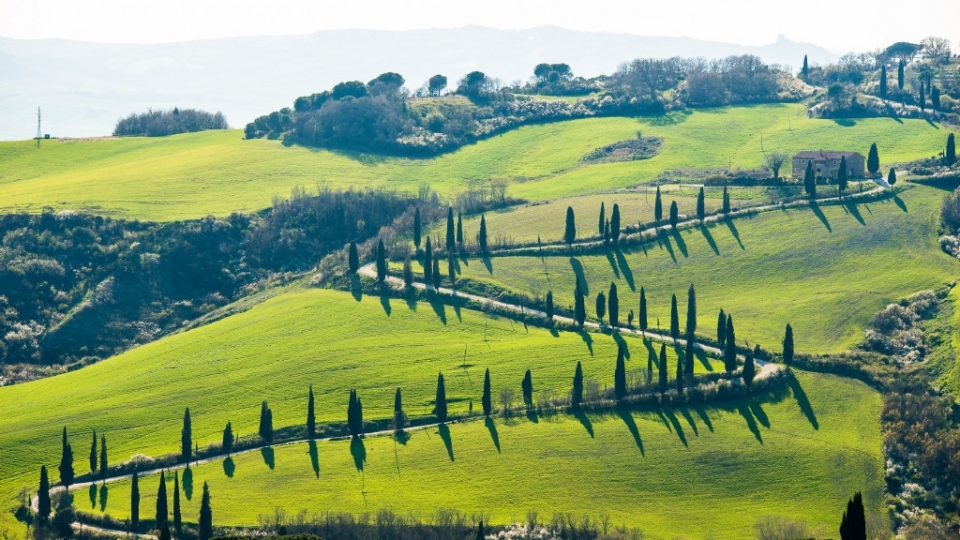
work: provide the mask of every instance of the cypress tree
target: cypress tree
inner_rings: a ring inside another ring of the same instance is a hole
[[[846,511],[843,514],[839,531],[842,540],[866,540],[866,531],[865,514],[862,500],[862,496],[860,492],[856,492],[852,500],[848,500]]]
[[[483,412],[485,416],[490,416],[492,411],[491,394],[491,385],[489,368],[487,368],[484,376],[483,391],[481,400]]]
[[[684,359],[678,356],[676,370],[676,378],[675,383],[678,394],[683,393],[684,369]]]
[[[579,278],[577,280],[575,290],[575,316],[574,314],[575,322],[581,327],[583,327],[586,318],[585,307],[585,301],[583,292],[580,286]]]
[[[431,241],[429,235],[426,239],[424,254],[424,261],[423,265],[424,281],[427,286],[433,283],[433,257]]]
[[[97,438],[96,432],[94,429],[92,439],[91,449],[89,457],[89,461],[91,474],[96,473],[98,461]]]
[[[447,404],[446,400],[444,379],[442,373],[439,373],[438,376],[435,400],[435,406],[433,412],[437,417],[440,424],[445,423],[447,416]]]
[[[487,249],[487,230],[485,220],[485,216],[481,214],[480,228],[478,236],[478,242],[480,249],[481,253],[486,253]]]
[[[955,137],[953,133],[950,133],[947,138],[945,156],[946,166],[952,166],[957,161],[956,154],[956,150]]]
[[[615,396],[617,400],[621,400],[626,397],[627,391],[626,379],[625,362],[623,346],[618,346],[617,358],[616,362],[614,386]]]
[[[736,342],[735,331],[731,315],[728,315],[726,325],[726,334],[724,348],[724,358],[725,370],[729,372],[735,371],[737,367],[736,358]]]
[[[809,72],[807,55],[804,55],[802,68],[801,71],[801,75],[806,78]]]
[[[610,235],[612,242],[616,245],[618,244],[621,233],[621,219],[619,207],[617,203],[614,203],[610,223]]]
[[[610,224],[608,220],[605,224],[604,229],[602,235],[603,244],[608,246],[610,239]]]
[[[356,242],[351,241],[349,245],[349,270],[351,274],[355,274],[359,269],[359,257],[357,249]]]
[[[596,311],[597,316],[602,324],[604,318],[606,314],[606,299],[604,293],[600,292],[596,297],[595,305]]]
[[[230,422],[227,422],[222,437],[222,450],[225,454],[229,455],[232,451],[234,440],[234,436],[232,430],[232,426]]]
[[[695,344],[695,336],[692,332],[688,332],[686,336],[686,345],[684,349],[685,356],[684,357],[684,371],[689,379],[692,381],[694,372]]]
[[[783,358],[784,364],[788,365],[788,366],[792,364],[794,356],[794,344],[793,331],[791,325],[787,324],[785,329],[785,333],[782,345],[783,347]]]
[[[919,94],[918,103],[921,110],[925,110],[926,106],[925,90],[923,82],[921,80],[919,88]]]
[[[663,210],[661,194],[659,184],[656,189],[655,201],[654,212],[654,216],[655,220],[658,224],[663,218]]]
[[[133,530],[137,528],[139,521],[139,512],[140,500],[138,474],[136,469],[134,469],[132,477],[131,490],[131,501],[130,520]]]
[[[657,361],[656,354],[652,347],[648,347],[648,353],[647,376],[647,380],[648,384],[652,379],[653,366]]]
[[[406,256],[404,262],[402,269],[402,278],[405,285],[408,289],[413,286],[414,279],[412,267],[411,259],[409,255]]]
[[[728,185],[724,184],[722,200],[722,212],[725,214],[729,213],[731,210],[730,200],[727,186]]]
[[[171,535],[170,530],[168,525],[165,521],[160,527],[159,535],[158,536],[158,540],[171,540]]]
[[[447,268],[448,272],[448,278],[450,282],[451,287],[455,289],[456,283],[456,266],[453,254],[451,252],[448,256],[448,264]]]
[[[726,316],[722,308],[719,313],[717,325],[717,341],[721,350],[725,346],[726,333]]]
[[[619,323],[619,307],[618,292],[615,283],[611,283],[610,290],[609,288],[608,303],[609,308],[608,310],[610,325],[616,327]]]
[[[456,240],[457,246],[462,248],[463,244],[463,237],[462,214],[458,210],[457,217],[457,221]]]
[[[567,206],[564,238],[564,242],[570,245],[576,240],[576,233],[575,216],[572,207]]]
[[[702,222],[705,217],[705,197],[704,188],[702,185],[699,190],[697,201],[697,205],[696,210],[698,219]]]
[[[887,73],[885,65],[881,65],[881,69],[879,83],[879,94],[881,98],[886,98],[887,92]]]
[[[751,386],[756,374],[753,351],[748,347],[745,357],[742,373],[742,377],[748,389]]]
[[[898,69],[897,80],[898,88],[901,92],[904,87],[904,61],[901,59],[898,64]]]
[[[531,408],[533,405],[532,394],[533,390],[531,370],[527,369],[521,384],[522,394],[524,403],[527,408]]]
[[[315,401],[312,389],[312,385],[309,386],[308,395],[307,414],[306,425],[307,437],[310,439],[315,439],[316,437]]]
[[[840,163],[838,167],[837,177],[838,189],[840,195],[842,196],[843,192],[847,189],[848,179],[848,175],[846,163],[845,156],[841,156]]]
[[[439,257],[435,257],[433,261],[432,280],[433,285],[435,290],[438,290],[440,288],[442,280],[442,275],[440,271],[439,262]]]
[[[870,171],[871,176],[875,176],[879,170],[880,165],[879,160],[878,152],[876,143],[872,143],[868,155],[867,162],[867,166],[869,173]]]
[[[387,273],[387,266],[385,248],[382,239],[378,240],[376,263],[377,277],[377,281],[382,282],[386,279]]]
[[[158,488],[156,504],[156,515],[155,519],[158,527],[166,525],[168,517],[168,503],[167,499],[165,475],[163,471],[161,471],[159,487]]]
[[[179,535],[181,528],[182,522],[180,504],[180,491],[178,473],[176,470],[175,472],[173,495],[173,517],[173,527],[175,532]]]
[[[645,331],[648,327],[647,306],[645,295],[645,291],[643,287],[641,287],[640,295],[638,324],[641,331]]]
[[[419,208],[416,208],[414,218],[414,232],[413,230],[415,248],[419,250],[421,244],[422,236],[422,228],[421,217]]]
[[[688,290],[688,300],[686,324],[686,331],[689,336],[695,333],[697,326],[697,318],[696,295],[694,286],[692,282]]]
[[[670,336],[674,339],[679,338],[680,334],[680,329],[678,311],[677,299],[674,293],[671,300],[671,313]]]
[[[476,538],[475,540],[484,540],[485,538],[485,534],[484,529],[483,522],[484,521],[480,520],[477,533]]]
[[[210,502],[210,496],[208,484],[204,481],[198,524],[199,532],[198,536],[199,540],[209,540],[213,537],[212,512]]]
[[[667,369],[667,361],[666,346],[662,342],[659,356],[658,375],[660,392],[662,393],[666,391],[668,382]]]
[[[804,177],[804,191],[811,199],[816,197],[816,180],[812,160],[807,162]]]
[[[448,252],[453,250],[455,246],[455,231],[453,210],[452,207],[448,207],[447,221],[446,240],[446,249]]]
[[[105,480],[108,472],[108,460],[107,445],[106,441],[105,434],[101,434],[100,455],[100,468],[101,478]]]
[[[583,396],[583,375],[581,363],[578,361],[576,366],[572,389],[571,400],[571,405],[574,410],[579,410]]]
[[[896,183],[896,179],[897,180],[895,171],[893,167],[891,167],[888,174],[887,181],[890,186],[892,186]]]
[[[193,429],[190,424],[190,408],[187,406],[187,410],[183,412],[183,428],[180,432],[180,458],[185,463],[189,463],[193,455]]]
[[[552,291],[548,291],[546,297],[546,308],[545,313],[548,320],[552,323],[554,315],[554,309],[553,296]]]
[[[678,207],[676,201],[672,201],[670,208],[670,222],[671,228],[676,229],[679,220]]]
[[[605,216],[605,203],[601,201],[601,205],[599,213],[598,226],[598,234],[602,236],[605,232],[606,219]]]
[[[38,501],[37,508],[37,515],[39,523],[46,523],[51,513],[51,502],[49,490],[50,486],[47,470],[45,466],[41,466],[38,492],[37,497]]]
[[[402,405],[402,395],[401,388],[398,387],[395,392],[394,409],[394,423],[396,431],[402,431],[402,430],[406,423]]]
[[[61,484],[69,490],[69,486],[73,484],[75,475],[74,473],[72,448],[67,439],[67,431],[65,426],[62,432],[62,454],[60,464],[58,468]]]

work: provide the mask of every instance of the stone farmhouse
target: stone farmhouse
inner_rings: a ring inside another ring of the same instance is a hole
[[[793,156],[792,165],[792,173],[794,177],[803,177],[806,171],[807,163],[812,161],[815,175],[819,177],[836,178],[841,158],[845,156],[848,172],[848,178],[864,178],[865,164],[865,157],[856,152],[827,151],[819,150],[817,151],[802,151]]]

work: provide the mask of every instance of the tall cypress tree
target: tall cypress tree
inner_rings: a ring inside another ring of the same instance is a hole
[[[652,379],[653,366],[657,361],[656,353],[651,345],[648,349],[647,379],[648,384]]]
[[[601,205],[599,213],[598,226],[598,235],[603,236],[604,235],[606,223],[605,210],[605,203],[601,201]]]
[[[100,455],[100,470],[101,478],[105,481],[108,471],[108,459],[107,444],[105,434],[101,434]]]
[[[359,269],[359,257],[356,242],[351,241],[349,245],[349,254],[348,258],[349,268],[351,274],[355,274]]]
[[[579,277],[576,282],[575,293],[575,313],[574,318],[576,323],[581,327],[583,326],[586,318],[584,294],[580,286]]]
[[[726,334],[726,316],[723,309],[720,309],[718,318],[717,327],[717,342],[722,350],[725,344]]]
[[[887,181],[890,186],[893,186],[896,182],[897,178],[896,177],[895,168],[891,167],[888,174]]]
[[[385,248],[382,239],[378,241],[376,262],[377,278],[377,282],[382,282],[386,279],[387,273],[387,265]]]
[[[724,358],[725,370],[729,372],[735,371],[737,367],[736,356],[736,342],[735,331],[731,315],[728,314],[726,324],[726,334],[724,348]]]
[[[626,397],[627,390],[624,351],[622,345],[618,345],[617,357],[615,370],[614,387],[615,396],[617,400],[621,400]]]
[[[745,359],[742,372],[742,378],[747,387],[750,388],[756,374],[753,351],[748,347],[745,355]]]
[[[784,364],[788,365],[788,366],[792,364],[794,356],[794,340],[792,326],[789,323],[786,325],[784,338],[782,343],[783,349],[783,358]]]
[[[842,540],[866,540],[866,531],[865,514],[862,501],[862,496],[860,492],[856,492],[853,499],[848,500],[846,511],[843,514],[839,531]]]
[[[705,197],[704,188],[705,187],[701,186],[698,194],[696,211],[698,219],[701,221],[703,221],[705,217]]]
[[[168,519],[168,502],[167,497],[165,475],[161,470],[160,481],[158,488],[156,503],[156,514],[155,518],[158,528],[163,525],[165,525]]]
[[[564,235],[564,242],[570,245],[576,240],[576,228],[574,210],[569,205],[566,212],[565,230]]]
[[[655,220],[658,224],[663,218],[663,208],[661,194],[659,184],[656,188],[655,202],[654,211],[654,216]]]
[[[261,407],[258,434],[263,442],[269,445],[272,441],[272,421],[267,401],[263,400]]]
[[[608,305],[609,307],[608,312],[610,324],[612,326],[617,326],[619,323],[619,304],[617,287],[615,283],[611,283],[608,298]]]
[[[485,538],[485,534],[484,529],[483,522],[484,521],[480,520],[475,540],[484,540]]]
[[[455,246],[455,230],[453,210],[452,207],[448,207],[447,221],[446,240],[446,248],[448,252],[454,250]]]
[[[678,310],[677,299],[674,293],[671,300],[671,313],[670,334],[671,338],[675,339],[679,338],[680,334],[680,330]]]
[[[723,188],[722,205],[722,212],[725,214],[729,213],[731,210],[730,200],[727,186],[725,183]]]
[[[234,436],[232,430],[232,425],[228,421],[223,431],[221,447],[223,452],[228,455],[232,452],[233,445],[234,441]]]
[[[158,540],[172,540],[170,529],[167,523],[165,521],[159,528]]]
[[[406,417],[403,411],[402,400],[402,393],[401,388],[398,387],[395,392],[394,409],[394,426],[397,431],[402,431],[406,423]]]
[[[597,294],[595,302],[595,307],[597,316],[602,324],[604,318],[606,314],[606,299],[604,294],[605,293],[601,292]]]
[[[684,359],[678,356],[677,360],[676,373],[676,378],[675,383],[678,394],[683,393],[684,369]]]
[[[918,103],[921,110],[925,110],[926,106],[926,101],[924,84],[921,80],[919,88],[919,94]]]
[[[431,241],[429,235],[426,239],[424,254],[424,261],[423,265],[424,281],[426,285],[431,285],[433,281],[433,257]]]
[[[898,64],[898,71],[897,78],[898,90],[902,91],[904,87],[904,61],[901,59]]]
[[[614,244],[617,245],[621,234],[621,217],[619,207],[617,203],[614,203],[610,222],[610,237]]]
[[[531,370],[527,369],[521,384],[522,394],[524,403],[527,408],[531,408],[533,404],[532,392],[533,394],[532,375]]]
[[[65,426],[62,432],[62,454],[60,464],[58,468],[61,484],[65,486],[69,491],[69,486],[73,484],[75,475],[74,472],[72,448],[67,439],[67,431]]]
[[[545,314],[549,322],[553,322],[554,313],[554,309],[553,296],[552,291],[548,291],[546,297],[546,301]]]
[[[806,78],[809,72],[807,55],[804,55],[802,68],[801,71],[801,75]]]
[[[483,391],[481,400],[483,412],[485,416],[489,416],[492,412],[491,389],[490,373],[489,368],[487,368],[484,376]]]
[[[840,163],[838,167],[837,178],[838,190],[840,197],[847,188],[848,180],[848,174],[845,156],[841,156]]]
[[[91,449],[89,457],[89,461],[91,474],[95,474],[97,469],[98,460],[97,437],[96,432],[94,429],[92,439]]]
[[[204,481],[198,524],[198,536],[199,540],[209,540],[213,536],[212,513],[208,483]]]
[[[444,380],[442,372],[438,374],[437,386],[435,400],[435,406],[433,412],[437,417],[440,424],[445,423],[448,415]]]
[[[804,176],[804,191],[811,199],[816,197],[816,179],[813,167],[813,163],[811,159],[807,163]]]
[[[670,216],[669,216],[671,228],[676,229],[679,221],[678,205],[677,205],[676,201],[672,201],[670,208]]]
[[[462,214],[458,210],[457,216],[457,220],[456,239],[457,246],[462,248],[463,244],[463,237]]]
[[[452,253],[449,253],[447,263],[448,277],[451,287],[455,288],[456,284],[456,266],[454,257]]]
[[[684,349],[685,356],[684,357],[684,372],[691,381],[693,380],[695,351],[695,334],[689,331],[686,335],[686,345]]]
[[[130,521],[133,529],[135,530],[139,523],[139,512],[140,500],[138,474],[136,469],[134,469],[131,484],[131,500]]]
[[[183,428],[180,432],[180,458],[185,463],[189,463],[193,455],[193,429],[190,424],[190,408],[187,406],[187,410],[183,412]]]
[[[439,290],[442,280],[442,275],[440,271],[439,261],[439,257],[434,257],[433,261],[432,278],[432,283],[435,290]]]
[[[316,428],[315,405],[314,392],[313,394],[312,385],[310,385],[308,391],[307,417],[306,424],[307,437],[312,440],[316,438]]]
[[[419,250],[421,244],[422,234],[422,228],[421,217],[419,208],[416,208],[414,218],[414,232],[413,230],[415,248]]]
[[[50,486],[47,470],[45,466],[41,466],[38,492],[37,497],[38,501],[37,508],[37,516],[40,523],[46,523],[51,513],[51,502],[49,490]]]
[[[583,397],[583,375],[581,363],[579,360],[576,365],[575,374],[573,380],[571,399],[571,405],[574,410],[579,410]]]
[[[687,334],[694,334],[698,325],[697,318],[696,295],[694,285],[691,283],[688,290],[688,302],[686,320],[686,330]]]
[[[666,391],[668,382],[666,345],[662,343],[659,355],[658,373],[659,387],[661,393]]]
[[[881,65],[881,69],[879,83],[879,94],[881,98],[886,98],[887,92],[887,73],[885,65]]]
[[[480,227],[478,237],[478,242],[481,253],[486,253],[487,249],[487,230],[485,220],[485,216],[481,215]]]
[[[947,166],[951,166],[955,164],[957,160],[956,155],[956,148],[955,137],[953,133],[950,133],[947,138],[946,148],[945,153],[945,161]]]
[[[174,531],[179,535],[181,530],[182,522],[180,503],[180,492],[178,472],[175,470],[172,511],[173,525]]]
[[[868,153],[867,164],[868,171],[870,172],[871,176],[875,176],[879,170],[880,165],[879,160],[878,152],[876,143],[875,142],[871,144],[870,149]]]
[[[644,287],[641,287],[640,295],[639,308],[638,324],[641,331],[645,331],[648,327],[647,304]]]

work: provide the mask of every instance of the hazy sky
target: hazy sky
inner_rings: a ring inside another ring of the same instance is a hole
[[[960,0],[913,0],[909,2],[882,0],[585,0],[577,1],[543,0],[334,0],[0,0],[0,36],[25,39],[46,38],[115,42],[165,42],[256,35],[306,34],[322,30],[356,28],[390,30],[457,27],[472,24],[505,29],[517,29],[543,25],[554,25],[576,30],[669,36],[683,36],[750,45],[770,43],[783,33],[789,39],[814,43],[838,51],[866,51],[898,40],[917,41],[931,34],[949,38],[955,51],[960,49]]]

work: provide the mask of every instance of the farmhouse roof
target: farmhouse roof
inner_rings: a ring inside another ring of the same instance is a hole
[[[819,150],[817,151],[801,151],[794,156],[794,159],[838,159],[843,156],[848,157],[855,156],[864,157],[857,152],[827,151]]]

